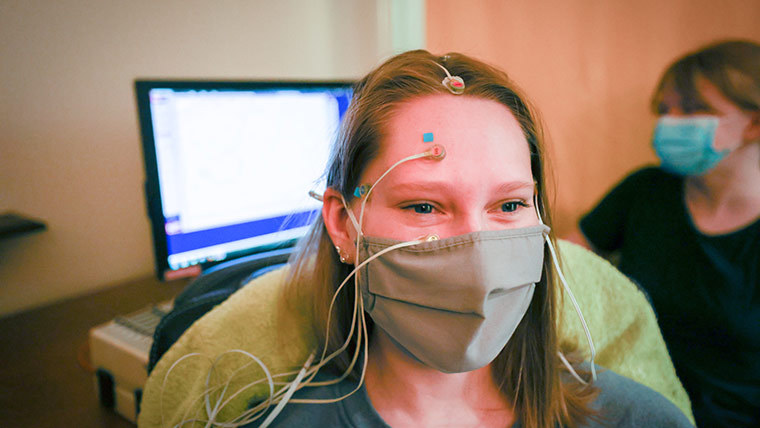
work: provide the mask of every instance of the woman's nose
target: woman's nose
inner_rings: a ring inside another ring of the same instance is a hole
[[[487,230],[485,222],[487,221],[483,215],[474,213],[468,213],[468,214],[460,216],[459,221],[455,222],[453,229],[450,236],[459,235],[486,230]]]

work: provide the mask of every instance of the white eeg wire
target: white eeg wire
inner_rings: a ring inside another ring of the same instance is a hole
[[[594,363],[596,352],[591,334],[579,305],[563,274],[555,249],[547,233],[544,237],[549,248],[553,263],[556,269],[564,289],[568,294],[579,318],[585,333],[590,350],[590,360],[592,380],[596,381],[597,377]],[[584,384],[588,383],[583,381],[561,352],[558,352],[560,358],[576,379],[580,380]],[[544,225],[537,203],[537,197],[534,197],[534,203],[539,222]]]
[[[339,382],[351,372],[361,346],[361,338],[364,338],[364,359],[359,381],[355,389],[341,397],[330,399],[295,399],[291,402],[308,403],[330,403],[339,401],[351,395],[360,389],[365,378],[368,354],[368,343],[366,327],[366,321],[364,313],[363,299],[359,298],[361,291],[359,287],[357,272],[371,261],[388,252],[401,248],[418,244],[425,241],[420,239],[397,244],[384,249],[357,264],[337,289],[333,297],[328,314],[328,333],[332,310],[337,294],[353,275],[355,285],[354,296],[354,314],[358,313],[362,330],[358,334],[356,350],[350,366],[340,378],[326,382],[313,382],[312,385],[327,384]],[[342,201],[352,222],[357,230],[356,244],[355,248],[357,257],[363,234],[362,227],[366,204],[373,189],[382,179],[400,164],[419,158],[434,156],[432,149],[424,152],[409,156],[398,161],[386,170],[370,187],[365,195],[361,195],[362,199],[358,223],[341,193]],[[323,359],[316,367],[310,380],[316,375],[316,371],[333,358],[341,353],[349,344],[355,322],[352,321],[351,329],[344,345],[324,360],[327,344],[323,348]],[[283,398],[261,427],[266,427],[282,409],[289,396]],[[297,378],[289,389],[293,392],[298,388],[297,383],[301,380]]]
[[[373,260],[391,251],[401,248],[419,244],[424,240],[416,240],[401,243],[388,247],[368,258],[355,267],[337,289],[331,304],[331,310],[337,295],[352,276],[355,280],[355,299],[354,303],[355,313],[358,313],[358,319],[361,329],[358,333],[356,350],[351,364],[339,378],[318,382],[311,382],[318,370],[346,349],[351,339],[350,333],[342,347],[325,358],[326,345],[323,349],[323,360],[304,374],[310,376],[309,382],[298,385],[299,379],[292,381],[289,388],[294,392],[304,386],[316,386],[334,384],[345,378],[353,370],[353,366],[361,349],[363,338],[364,353],[363,364],[359,383],[352,391],[340,397],[329,399],[293,399],[288,401],[295,403],[302,403],[323,404],[336,402],[346,398],[359,390],[362,384],[366,370],[368,350],[368,343],[363,301],[360,297],[357,272]],[[278,402],[279,412],[284,408],[283,401],[287,401],[284,396],[281,400],[278,396],[273,401]],[[274,409],[270,416],[274,419]],[[274,395],[279,396],[283,389]],[[351,331],[356,323],[354,320]],[[329,334],[329,320],[327,330]]]
[[[264,421],[262,423],[260,427],[265,428],[269,426],[276,416],[280,413],[284,406],[290,399],[295,392],[297,387],[305,375],[307,370],[314,358],[314,353],[312,353],[295,379],[287,390],[282,399]]]
[[[558,259],[553,245],[547,235],[546,239],[549,245],[550,252],[561,281],[570,298],[583,327],[590,349],[590,361],[592,377],[593,381],[596,381],[597,377],[594,363],[596,352],[589,328],[574,295],[570,289],[559,266]]]
[[[264,413],[256,415],[277,402],[276,408],[269,414],[267,424],[271,423],[287,402],[310,403],[329,403],[341,400],[351,395],[361,387],[366,369],[368,345],[366,327],[363,310],[363,300],[359,298],[360,294],[356,273],[370,262],[386,253],[397,249],[421,243],[425,240],[415,240],[397,244],[382,250],[357,265],[344,280],[334,294],[331,309],[337,295],[353,275],[355,282],[355,312],[359,314],[359,321],[361,329],[357,341],[357,349],[352,363],[340,378],[321,382],[300,382],[304,377],[309,376],[311,380],[316,375],[317,371],[346,349],[352,337],[350,333],[343,346],[325,358],[326,348],[323,348],[323,357],[318,364],[309,369],[309,365],[313,359],[313,353],[297,376],[292,382],[284,383],[285,387],[273,393],[274,384],[284,384],[280,382],[274,382],[273,378],[292,374],[293,372],[272,376],[264,363],[251,354],[240,350],[232,350],[226,352],[239,352],[255,360],[264,369],[270,388],[270,394],[268,399],[257,406],[248,410],[230,422],[215,421],[217,415],[234,397],[247,388],[263,381],[262,379],[242,387],[231,396],[222,402],[229,380],[225,386],[213,409],[209,401],[209,394],[215,389],[209,387],[211,369],[207,378],[206,389],[203,393],[208,420],[186,419],[175,426],[181,426],[189,422],[206,422],[207,426],[217,426],[231,428],[249,424],[264,415]],[[354,390],[338,398],[321,400],[317,399],[290,399],[293,393],[305,386],[316,386],[337,383],[348,375],[352,369],[362,345],[362,337],[364,341],[364,361],[360,381]],[[186,357],[199,354],[188,354],[174,363],[165,377],[164,382],[173,368]],[[356,317],[352,325],[351,332],[356,324]],[[214,364],[219,361],[220,355]],[[262,423],[262,427],[268,426]]]
[[[588,386],[588,382],[587,382],[580,377],[569,362],[561,351],[558,351],[557,353],[561,361],[569,371],[573,377],[581,383]]]
[[[358,250],[360,242],[359,238],[363,233],[361,226],[363,222],[364,213],[366,204],[372,191],[381,180],[394,169],[401,164],[415,159],[433,156],[432,149],[430,150],[409,156],[398,161],[390,167],[374,182],[365,195],[362,196],[362,200],[358,225],[349,208],[347,208],[348,213],[357,230],[356,248]],[[434,149],[437,146],[433,146]]]

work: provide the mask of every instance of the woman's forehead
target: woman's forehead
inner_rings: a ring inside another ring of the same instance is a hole
[[[450,174],[475,174],[482,180],[485,173],[518,177],[532,181],[529,146],[518,121],[507,107],[495,101],[476,97],[442,94],[418,98],[400,105],[385,128],[378,155],[367,167],[364,176],[370,179],[375,179],[394,163],[408,156],[426,151],[436,144],[444,147],[447,156],[441,161],[426,160],[419,162],[415,161],[414,166],[423,173]]]

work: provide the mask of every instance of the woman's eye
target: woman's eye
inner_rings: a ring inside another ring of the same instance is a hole
[[[501,205],[501,208],[502,212],[513,212],[517,211],[520,207],[523,207],[528,206],[524,203],[519,201],[509,201],[511,202],[506,202]]]
[[[417,204],[413,204],[406,207],[405,208],[409,209],[413,209],[415,213],[420,214],[427,214],[432,213],[433,209],[432,205],[428,203],[419,203]]]

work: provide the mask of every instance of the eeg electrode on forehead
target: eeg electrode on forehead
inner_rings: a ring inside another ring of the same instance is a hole
[[[357,221],[352,212],[346,203],[344,198],[343,203],[347,210],[347,213],[357,231],[357,249],[359,244],[358,239],[363,234],[361,226],[363,221],[363,217],[366,204],[370,194],[377,184],[395,168],[403,163],[413,160],[423,158],[430,158],[434,160],[441,160],[445,158],[446,152],[442,145],[436,144],[423,152],[403,158],[395,163],[390,167],[371,185],[366,183],[358,186],[354,189],[353,195],[362,200],[360,210],[359,220]],[[433,133],[425,133],[423,136],[423,141],[429,138],[431,142],[433,138]]]

